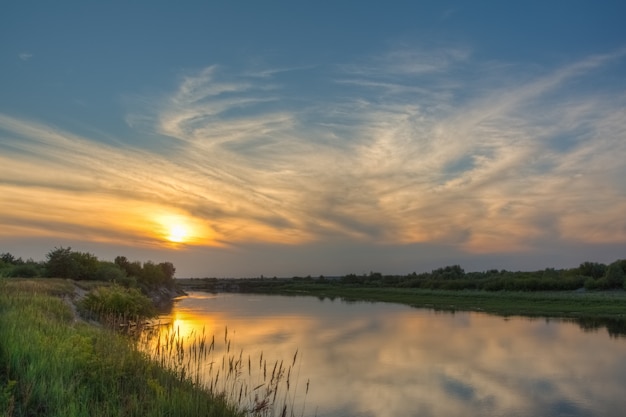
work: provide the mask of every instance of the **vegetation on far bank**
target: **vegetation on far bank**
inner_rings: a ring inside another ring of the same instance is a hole
[[[482,272],[466,272],[458,265],[439,268],[429,273],[401,275],[384,275],[376,272],[360,275],[352,274],[337,278],[319,277],[228,279],[209,278],[177,280],[182,287],[189,290],[254,292],[299,295],[309,295],[332,298],[338,297],[348,300],[395,302],[413,306],[452,311],[456,310],[481,311],[503,315],[516,315],[575,318],[586,321],[585,327],[593,327],[597,320],[611,321],[613,328],[623,328],[622,333],[626,332],[626,271],[626,260],[618,260],[608,265],[586,261],[575,268],[558,270],[553,268],[532,272],[514,272],[502,270],[490,270]]]
[[[287,283],[305,283],[324,284],[347,287],[372,288],[407,288],[437,290],[472,290],[497,291],[568,291],[581,289],[596,290],[626,289],[626,260],[619,259],[609,264],[594,262],[583,262],[578,267],[566,269],[548,268],[536,271],[512,271],[492,269],[480,272],[466,272],[459,264],[439,268],[419,274],[415,272],[405,275],[385,275],[379,272],[359,275],[351,274],[339,277],[295,277],[288,279],[268,278],[224,279],[208,278],[179,280],[179,282],[188,285],[198,284],[202,282],[204,286],[223,286],[235,282],[243,291],[281,286]]]

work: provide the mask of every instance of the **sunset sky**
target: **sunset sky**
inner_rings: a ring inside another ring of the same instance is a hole
[[[459,264],[469,271],[497,268],[531,270],[549,267],[573,267],[586,260],[607,262],[626,257],[626,5],[623,1],[446,2],[442,1],[314,1],[46,2],[12,1],[4,3],[0,15],[0,251],[41,261],[49,250],[61,246],[88,252],[108,261],[121,254],[132,260],[172,261],[179,277],[279,276],[425,272],[440,266]]]

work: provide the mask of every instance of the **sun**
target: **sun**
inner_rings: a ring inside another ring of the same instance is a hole
[[[183,248],[187,245],[195,245],[202,241],[208,234],[207,228],[202,222],[195,218],[183,214],[171,213],[160,213],[155,215],[153,219],[154,235],[164,246],[171,248]]]
[[[169,234],[167,237],[168,240],[174,243],[181,243],[185,242],[188,238],[189,233],[187,228],[181,224],[174,224],[169,227]]]

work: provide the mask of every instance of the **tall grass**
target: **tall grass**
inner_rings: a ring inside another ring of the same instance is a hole
[[[233,404],[240,410],[252,416],[287,416],[304,415],[307,395],[309,388],[309,381],[299,389],[298,385],[299,371],[298,350],[289,361],[279,360],[269,361],[262,351],[256,358],[244,354],[243,350],[237,350],[228,332],[228,327],[224,331],[224,337],[216,339],[214,334],[209,340],[204,328],[201,333],[193,331],[188,335],[181,335],[180,328],[162,327],[156,332],[146,332],[142,342],[143,350],[148,352],[153,361],[165,368],[170,369],[182,380],[190,380],[197,386]]]
[[[39,285],[30,281],[0,280],[0,386],[0,416],[7,416],[216,416],[244,416],[223,394],[210,393],[191,380],[153,362],[146,353],[138,350],[133,340],[105,329],[77,322],[69,306],[58,295],[67,295],[68,287],[62,282]]]

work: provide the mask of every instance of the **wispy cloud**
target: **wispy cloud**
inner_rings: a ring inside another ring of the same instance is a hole
[[[361,65],[345,65],[315,81],[334,93],[301,95],[306,90],[283,70],[237,71],[215,66],[182,76],[177,88],[150,107],[135,108],[129,118],[176,143],[166,154],[159,150],[108,146],[37,122],[1,115],[0,170],[3,179],[0,192],[12,194],[11,206],[3,205],[2,219],[11,216],[13,227],[39,229],[47,222],[70,231],[85,219],[100,235],[124,240],[129,229],[142,236],[156,236],[145,230],[160,227],[156,215],[145,216],[137,207],[146,207],[151,213],[186,215],[199,230],[197,243],[224,244],[254,241],[296,243],[328,239],[348,239],[386,243],[432,242],[454,244],[473,252],[522,250],[540,242],[576,241],[591,242],[626,242],[626,190],[622,179],[626,177],[626,131],[624,85],[596,89],[596,76],[605,67],[624,59],[624,52],[589,57],[559,68],[533,70],[475,62],[468,50],[449,48],[429,53],[399,49]],[[16,213],[48,201],[48,211],[21,216]],[[119,217],[143,226],[112,226]],[[66,208],[81,212],[84,216],[67,216]]]
[[[18,54],[19,59],[23,60],[21,61],[26,61],[30,60],[33,56],[33,54],[27,52],[23,52]]]

